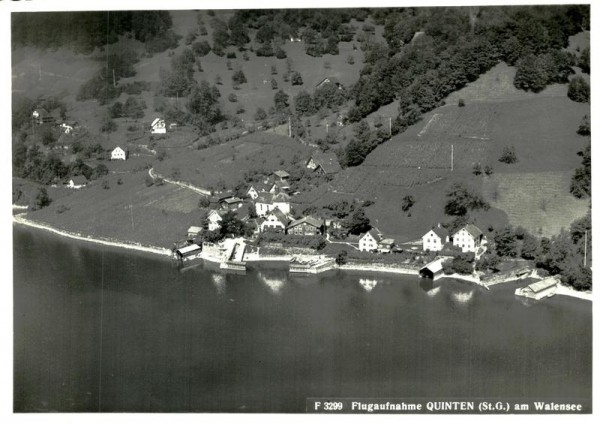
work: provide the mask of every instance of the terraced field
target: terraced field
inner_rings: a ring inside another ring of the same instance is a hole
[[[497,174],[484,181],[483,188],[484,194],[494,207],[504,210],[507,214],[510,223],[514,225],[520,225],[537,235],[550,236],[558,234],[562,228],[568,229],[570,224],[575,220],[584,216],[588,209],[588,200],[579,200],[570,195],[569,188],[571,172],[537,172],[535,173],[523,173]]]

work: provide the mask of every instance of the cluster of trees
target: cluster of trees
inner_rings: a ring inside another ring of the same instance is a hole
[[[522,67],[530,63],[532,54],[536,57],[543,55],[546,73],[550,70],[553,75],[552,80],[563,79],[566,73],[566,57],[556,52],[568,44],[568,37],[589,26],[589,6],[571,6],[456,8],[423,8],[383,9],[374,11],[373,15],[378,24],[383,24],[387,46],[375,42],[363,43],[366,62],[358,82],[351,92],[356,105],[349,115],[350,119],[355,121],[400,97],[399,120],[409,113],[423,113],[436,107],[447,95],[474,80],[501,60],[515,65],[520,59]]]
[[[575,59],[573,55],[567,52],[557,49],[553,49],[548,52],[539,55],[529,54],[519,59],[516,64],[517,70],[514,80],[514,84],[517,88],[529,91],[538,92],[544,89],[548,85],[554,83],[567,83],[569,75],[574,73],[572,66],[575,65]]]
[[[33,145],[28,148],[22,143],[18,143],[15,148],[13,156],[13,175],[47,185],[63,181],[68,177],[83,175],[90,180],[96,179],[108,174],[108,170],[105,164],[100,164],[93,168],[84,163],[82,159],[77,160],[68,165],[63,162],[55,153],[51,152],[46,155],[42,153],[37,145]]]
[[[344,155],[341,161],[341,166],[356,166],[362,163],[370,152],[374,150],[377,146],[390,138],[391,134],[382,128],[372,130],[367,122],[363,120],[354,126],[354,136],[348,144],[345,149]]]
[[[146,44],[146,49],[150,52],[160,52],[177,45],[177,38],[171,29],[172,25],[171,17],[168,11],[113,11],[109,12],[92,11],[88,12],[57,12],[15,13],[11,15],[12,39],[13,47],[24,46],[33,46],[42,49],[68,47],[79,53],[88,54],[101,47],[118,41],[118,37],[127,33],[132,34],[133,38]]]
[[[470,211],[481,209],[485,210],[489,209],[489,205],[479,193],[456,182],[451,188],[447,194],[447,199],[444,210],[447,215],[456,216],[465,216]]]
[[[115,118],[128,117],[134,119],[141,119],[144,115],[144,110],[147,107],[145,101],[142,99],[131,96],[123,103],[117,101],[111,106],[110,111],[111,118]]]
[[[584,264],[584,252],[590,259],[592,250],[591,225],[591,215],[589,211],[586,216],[574,222],[571,226],[569,231],[563,231],[558,235],[551,238],[542,237],[540,240],[521,227],[507,226],[495,231],[488,245],[488,253],[484,255],[478,265],[478,269],[494,269],[502,258],[513,258],[518,257],[534,261],[537,267],[553,275],[560,274],[562,282],[572,286],[579,290],[586,290],[591,288],[592,281],[589,263]]]
[[[320,56],[325,53],[338,54],[338,41],[351,41],[356,30],[348,25],[353,18],[362,21],[368,16],[368,10],[362,9],[305,9],[261,10],[238,10],[229,21],[229,28],[232,39],[234,31],[247,36],[248,29],[256,30],[254,42],[260,45],[264,52],[273,51],[272,45],[276,45],[283,40],[301,37],[306,49],[306,53],[315,56]],[[231,43],[239,47],[246,37],[238,37],[238,43]],[[275,54],[279,53],[275,47]]]
[[[342,105],[347,101],[349,96],[347,90],[342,87],[338,88],[335,84],[326,84],[321,87],[317,88],[312,95],[304,90],[300,91],[294,99],[294,107],[299,116],[309,116],[321,110],[328,109],[335,109]]]
[[[590,86],[582,76],[575,76],[569,83],[568,92],[567,94],[570,99],[577,102],[585,103],[589,103],[590,99]]]
[[[228,211],[222,216],[221,227],[215,231],[207,231],[203,233],[202,240],[205,241],[215,243],[227,237],[241,237],[243,236],[248,237],[252,235],[253,230],[248,225],[238,218],[234,211]],[[206,215],[202,220],[202,224],[205,229],[209,227],[208,226]]]
[[[348,201],[342,200],[324,206],[324,208],[332,211],[333,216],[341,220],[341,223],[343,231],[339,236],[344,236],[347,234],[352,234],[356,235],[367,232],[372,228],[368,217],[367,217],[363,206],[356,202],[349,203]],[[304,214],[311,212],[310,210],[306,210]]]
[[[570,191],[576,198],[586,198],[591,196],[591,147],[589,144],[583,151],[577,152],[582,158],[582,166],[576,169],[574,174],[571,180]]]
[[[133,65],[139,60],[134,51],[128,51],[117,54],[109,54],[103,61],[101,69],[92,76],[92,78],[80,86],[77,96],[77,100],[83,101],[84,100],[96,99],[101,104],[105,104],[111,99],[118,97],[124,88],[118,84],[119,79],[135,76],[136,72]],[[127,89],[132,89],[137,90],[140,86],[134,88],[128,84]]]

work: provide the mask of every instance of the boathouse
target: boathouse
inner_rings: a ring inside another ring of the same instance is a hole
[[[545,297],[549,297],[553,296],[556,292],[558,284],[561,281],[555,276],[530,284],[525,287],[516,289],[514,294],[521,296],[532,299],[539,300]]]
[[[196,244],[191,244],[181,248],[176,249],[173,253],[174,257],[179,260],[182,261],[190,260],[198,257],[202,250],[200,246]]]
[[[419,276],[423,278],[427,278],[431,279],[435,281],[443,275],[443,264],[448,258],[442,257],[437,259],[427,264],[419,270]]]

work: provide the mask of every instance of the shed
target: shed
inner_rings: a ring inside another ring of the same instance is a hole
[[[190,226],[187,231],[187,237],[188,239],[192,239],[198,236],[202,231],[203,230],[202,227],[196,226]]]
[[[539,300],[545,297],[552,297],[556,292],[558,284],[560,281],[557,276],[553,276],[531,284],[527,286],[522,288],[516,289],[515,294],[521,296],[534,299]]]
[[[435,281],[436,279],[440,278],[443,274],[443,264],[448,258],[438,258],[433,261],[427,264],[419,270],[419,276],[423,278],[429,278]]]

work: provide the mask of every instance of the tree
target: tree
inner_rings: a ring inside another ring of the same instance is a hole
[[[370,220],[366,215],[363,207],[356,209],[349,219],[346,220],[343,225],[350,234],[358,235],[366,232],[371,229]]]
[[[37,194],[31,207],[34,210],[38,210],[43,208],[49,206],[52,201],[47,192],[46,188],[42,187],[40,189],[39,187]]]
[[[590,49],[591,48],[587,47],[586,48],[582,50],[578,63],[578,66],[583,70],[581,71],[587,74],[590,74]]]
[[[473,270],[473,254],[460,254],[454,258],[451,262],[447,262],[443,264],[444,272],[448,274],[455,273],[466,275],[472,274]]]
[[[242,70],[241,69],[237,71],[232,75],[232,80],[234,84],[239,85],[240,85],[247,82],[247,80]]]
[[[261,121],[266,119],[267,117],[267,115],[264,109],[259,107],[258,107],[254,116],[254,119],[257,121]]]
[[[518,162],[518,159],[515,150],[514,146],[505,146],[502,153],[498,160],[501,162],[508,164],[512,164]]]
[[[237,218],[236,214],[232,211],[228,211],[222,216],[221,227],[219,231],[222,238],[229,236],[244,236],[246,233],[246,227],[244,223]]]
[[[589,197],[591,194],[591,146],[589,146],[583,151],[578,152],[578,155],[582,156],[582,166],[576,169],[574,175],[571,180],[570,192],[577,198]]]
[[[336,264],[339,265],[343,265],[347,263],[348,252],[345,250],[341,250],[343,251],[339,252],[335,260]]]
[[[272,78],[271,81],[271,87],[274,91],[275,90],[278,88],[278,84],[275,78]]]
[[[275,94],[274,99],[275,111],[280,112],[286,109],[289,105],[289,95],[284,92],[285,91],[280,90]]]
[[[444,209],[446,214],[454,216],[463,216],[467,214],[469,210],[485,209],[484,210],[489,209],[489,205],[478,193],[472,192],[458,183],[453,185],[447,195],[447,201]]]
[[[518,254],[519,246],[515,232],[511,226],[507,226],[497,232],[494,236],[494,240],[496,248],[496,251],[499,256],[503,256],[516,257]]]
[[[223,117],[218,101],[220,97],[220,93],[216,86],[210,86],[207,81],[202,81],[199,85],[195,86],[190,94],[187,106],[188,109],[193,116],[193,121],[203,133],[207,132],[207,126],[211,126],[221,121]]]
[[[294,99],[294,103],[296,111],[300,116],[311,115],[315,112],[313,100],[310,94],[306,91],[302,89]]]
[[[109,133],[115,131],[117,127],[117,125],[113,120],[111,117],[111,112],[107,109],[103,115],[101,119],[101,131]]]
[[[291,74],[291,84],[294,85],[302,85],[303,83],[303,81],[300,73],[296,71]]]
[[[578,134],[583,136],[587,136],[591,135],[591,127],[589,117],[586,113],[582,119],[578,128],[577,132]]]
[[[478,163],[473,166],[473,174],[477,176],[481,175],[482,173],[482,168],[480,163]]]
[[[521,257],[525,259],[530,260],[534,259],[537,257],[540,244],[538,239],[534,236],[528,233],[526,233],[523,238],[521,246]]]
[[[415,201],[414,197],[411,195],[407,195],[403,197],[402,202],[402,209],[404,212],[408,212],[412,207],[414,205]]]
[[[580,76],[576,76],[569,82],[568,93],[568,97],[572,100],[576,102],[583,102],[581,103],[589,102],[590,96],[590,87],[584,78]]]

